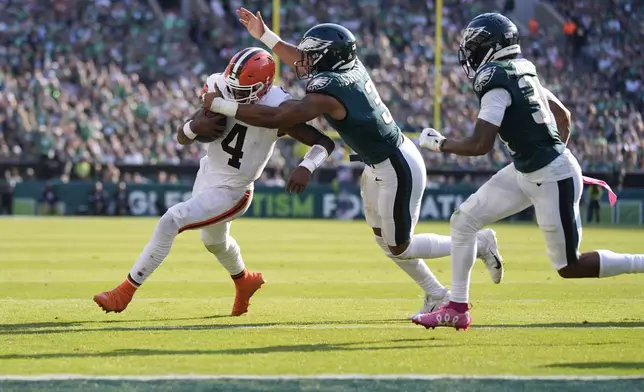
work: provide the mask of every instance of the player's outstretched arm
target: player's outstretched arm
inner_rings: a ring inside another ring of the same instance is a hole
[[[266,26],[259,11],[255,14],[242,7],[236,11],[240,22],[245,26],[252,37],[262,42],[268,47],[284,62],[291,67],[295,67],[295,62],[301,59],[301,54],[294,45],[285,42]]]
[[[498,133],[499,127],[483,119],[479,118],[475,124],[474,131],[470,136],[459,139],[446,139],[441,146],[440,151],[463,156],[477,156],[484,155],[491,151],[494,145],[495,139]]]
[[[567,144],[570,135],[571,121],[571,113],[555,95],[547,89],[545,87],[544,90],[547,100],[548,98],[549,107],[555,118],[556,124],[562,141]]]
[[[485,155],[492,149],[506,110],[511,103],[511,97],[508,91],[502,88],[495,88],[485,93],[481,99],[480,109],[477,121],[475,125],[474,131],[470,136],[459,139],[448,139],[444,137],[436,131],[430,128],[423,130],[420,141],[421,146],[437,151],[451,153],[463,156],[476,156]]]
[[[302,143],[312,147],[307,152],[299,165],[291,174],[285,190],[290,193],[300,193],[304,191],[310,181],[312,173],[324,163],[335,147],[335,143],[331,138],[324,134],[314,127],[307,124],[299,124],[285,129],[280,129],[280,133],[285,133]]]
[[[236,102],[228,101],[213,93],[209,93],[204,95],[202,107],[216,113],[220,113],[228,117],[233,117],[241,121],[254,126],[271,129],[285,129],[301,123],[305,123],[318,117],[324,114],[333,114],[342,112],[345,110],[341,103],[331,96],[315,93],[308,93],[303,99],[288,105],[282,105],[278,107],[273,107],[257,104],[240,104]]]

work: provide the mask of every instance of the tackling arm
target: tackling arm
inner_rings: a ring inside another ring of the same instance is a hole
[[[571,113],[555,95],[544,87],[544,91],[548,100],[549,107],[555,118],[556,124],[562,140],[566,145],[570,136],[571,118]]]
[[[309,93],[302,100],[296,101],[292,104],[284,105],[277,107],[273,107],[257,104],[239,104],[235,102],[227,101],[220,97],[216,97],[212,100],[208,93],[203,105],[210,110],[217,113],[221,113],[228,117],[232,117],[250,125],[270,129],[283,129],[291,127],[301,123],[305,123],[318,117],[324,114],[332,114],[340,110],[344,110],[343,106],[334,98],[323,94]]]

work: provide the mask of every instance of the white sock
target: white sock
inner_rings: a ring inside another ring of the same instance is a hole
[[[404,252],[396,257],[403,259],[415,259],[419,258],[424,259],[430,259],[444,257],[449,255],[451,251],[451,238],[447,236],[435,234],[415,234],[412,238],[408,247]]]
[[[477,242],[476,235],[478,228],[471,218],[458,210],[451,218],[451,237],[452,241],[451,258],[452,276],[451,301],[461,303],[469,303],[469,291],[471,271],[476,258],[477,248]]]
[[[130,274],[130,278],[140,285],[157,269],[169,253],[175,238],[178,235],[179,227],[172,216],[166,213],[162,216],[157,225],[148,244],[144,248],[137,261],[131,270]]]
[[[599,277],[602,278],[624,274],[639,273],[644,273],[644,254],[620,254],[607,250],[598,250],[597,252],[600,258],[600,268]]]
[[[377,243],[381,248],[387,257],[394,261],[397,265],[417,283],[425,293],[434,296],[444,295],[445,287],[441,284],[422,259],[401,259],[392,255],[387,244],[382,237],[374,236]]]
[[[240,248],[234,237],[228,236],[225,243],[210,245],[206,245],[206,247],[212,254],[216,256],[221,265],[226,269],[231,276],[236,276],[243,272],[246,268],[240,252]]]
[[[429,259],[445,257],[451,255],[451,237],[437,234],[417,234],[413,236],[409,246],[403,253],[397,256],[398,258],[405,259],[417,259],[415,258]],[[477,235],[476,246],[477,244],[477,257],[479,256],[478,249],[482,249],[479,245],[480,240]]]

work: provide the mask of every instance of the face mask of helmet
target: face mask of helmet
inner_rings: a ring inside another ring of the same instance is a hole
[[[315,52],[302,52],[301,59],[295,63],[295,67],[296,75],[298,79],[306,79],[310,78],[314,76],[319,72],[315,69],[315,65],[322,59],[323,53],[317,51]]]
[[[245,104],[257,102],[260,98],[258,94],[261,92],[265,83],[259,82],[249,86],[244,86],[240,85],[229,79],[226,79],[226,86],[223,93],[225,99],[239,103]]]

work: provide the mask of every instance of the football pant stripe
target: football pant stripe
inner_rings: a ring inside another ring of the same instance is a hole
[[[577,222],[575,216],[574,208],[575,200],[575,186],[573,177],[570,177],[557,182],[559,196],[559,211],[565,242],[566,259],[568,264],[573,264],[578,262],[578,249],[580,241]]]
[[[413,180],[411,170],[404,156],[400,150],[397,150],[395,154],[389,159],[396,174],[397,180],[397,186],[394,205],[393,215],[395,230],[395,241],[396,245],[401,245],[406,243],[410,240],[412,223],[410,208],[411,194],[412,196]]]
[[[247,191],[239,202],[234,206],[230,209],[223,213],[214,217],[207,219],[207,220],[194,223],[184,226],[179,229],[179,233],[180,233],[186,230],[192,230],[219,223],[228,219],[234,216],[242,211],[247,208],[250,203],[252,199],[252,191]]]

